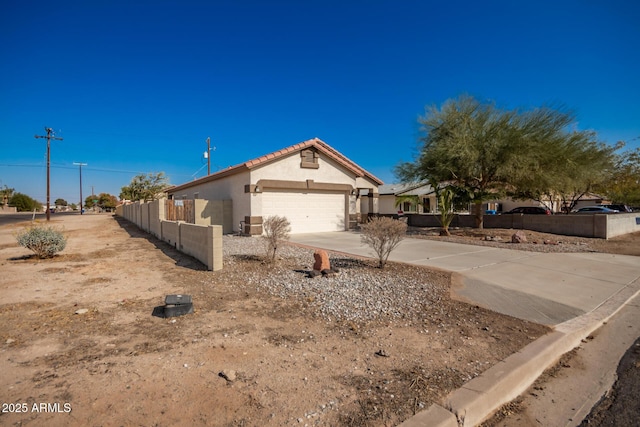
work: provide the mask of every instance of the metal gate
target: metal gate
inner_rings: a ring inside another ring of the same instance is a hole
[[[194,200],[169,200],[169,199],[165,201],[165,219],[169,221],[183,221],[187,223],[195,224],[195,217]]]

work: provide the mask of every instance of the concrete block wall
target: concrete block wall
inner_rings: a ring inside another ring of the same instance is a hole
[[[161,240],[165,241],[176,248],[180,250],[179,246],[180,240],[180,231],[179,222],[167,221],[161,221]]]
[[[522,229],[564,235],[599,238],[606,239],[625,234],[640,231],[640,213],[630,213],[626,214],[608,214],[544,215],[528,215],[518,214],[496,215],[483,215],[483,226],[487,229],[495,228],[516,229]],[[408,214],[408,225],[419,227],[441,227],[438,214]],[[473,215],[456,215],[449,227],[475,227],[475,219]]]
[[[178,223],[179,230],[178,237],[179,235],[178,247],[180,251],[192,256],[207,265],[209,270],[220,270],[222,267],[222,226],[216,225],[211,225],[207,226],[184,223]]]
[[[195,219],[195,223],[199,225],[218,225],[222,226],[223,234],[228,234],[233,233],[233,221],[232,200],[216,200],[194,199]]]
[[[610,215],[607,216],[607,238],[615,237],[620,235],[637,232],[640,232],[640,212],[635,212],[633,213]]]
[[[149,223],[149,203],[144,203],[140,205],[140,228],[147,232],[151,231],[150,230]]]
[[[119,207],[116,214],[135,224],[143,230],[166,242],[180,251],[197,259],[207,266],[209,270],[219,270],[223,268],[222,257],[222,245],[223,225],[201,225],[170,221],[165,221],[164,199],[146,203],[137,202]],[[224,204],[220,204],[220,213],[224,213]],[[230,210],[230,200],[228,208]]]

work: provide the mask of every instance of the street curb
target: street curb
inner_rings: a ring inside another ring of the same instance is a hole
[[[581,341],[605,323],[629,302],[640,294],[640,279],[636,279],[620,290],[591,312],[557,325],[556,330],[536,340],[451,393],[444,400],[443,405],[434,404],[399,425],[403,427],[450,427],[458,426],[465,427],[478,425],[492,415],[495,411],[521,394],[547,369],[557,363],[562,355],[580,345]]]

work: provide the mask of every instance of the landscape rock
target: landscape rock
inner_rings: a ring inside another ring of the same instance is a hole
[[[75,314],[84,314],[88,313],[89,310],[87,309],[77,309],[79,310],[75,311]]]
[[[527,241],[526,233],[522,230],[518,230],[513,234],[511,239],[512,243],[526,243]]]
[[[313,270],[322,271],[331,269],[328,253],[324,250],[316,250],[314,253],[315,264],[314,262]]]
[[[224,370],[219,373],[219,376],[223,378],[229,382],[231,382],[235,381],[237,377],[236,372],[235,370]]]

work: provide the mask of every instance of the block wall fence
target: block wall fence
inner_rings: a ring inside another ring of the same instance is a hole
[[[221,270],[223,265],[222,244],[223,225],[215,225],[191,224],[179,221],[165,221],[164,199],[147,202],[135,202],[130,204],[118,206],[115,211],[117,215],[135,224],[144,231],[173,246],[178,250],[197,259],[206,265],[208,269],[214,271]]]
[[[505,215],[484,215],[483,226],[487,229],[493,228],[522,229],[564,235],[607,239],[625,234],[640,231],[640,212],[615,214],[537,215],[509,214]],[[419,227],[440,227],[439,214],[407,214],[408,225]],[[455,215],[450,227],[473,227],[475,223],[474,215]]]

